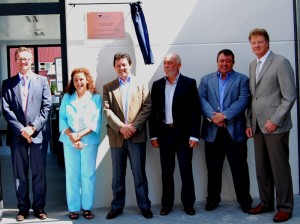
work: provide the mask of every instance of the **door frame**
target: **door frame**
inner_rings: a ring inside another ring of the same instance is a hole
[[[65,87],[68,82],[68,75],[67,54],[67,50],[66,27],[65,4],[65,0],[59,0],[59,2],[37,3],[28,3],[0,4],[0,16],[4,16],[25,15],[37,15],[54,14],[58,14],[60,17],[60,31],[61,49],[62,64],[63,84]]]

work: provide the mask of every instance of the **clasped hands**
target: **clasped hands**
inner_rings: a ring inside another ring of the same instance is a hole
[[[128,124],[123,126],[122,126],[120,130],[121,134],[122,133],[124,137],[124,139],[128,139],[132,137],[135,133],[137,131],[136,127],[132,124]]]
[[[219,112],[211,112],[215,115],[211,118],[211,122],[212,122],[219,127],[223,127],[226,128],[227,126],[225,121],[226,119],[223,113]]]
[[[79,150],[81,150],[84,146],[84,144],[80,141],[81,137],[79,133],[77,132],[72,132],[68,134],[69,138],[72,142],[75,148]]]
[[[21,131],[21,135],[26,139],[28,143],[32,143],[32,139],[31,137],[36,130],[34,126],[28,126],[24,127]]]

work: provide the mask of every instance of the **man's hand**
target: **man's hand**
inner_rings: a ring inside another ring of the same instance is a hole
[[[275,124],[271,122],[273,121],[269,120],[267,120],[265,126],[264,125],[265,130],[269,133],[271,133],[275,131],[277,131],[275,130],[279,127]]]
[[[151,139],[151,145],[155,148],[159,148],[159,141],[157,139],[153,139],[152,141]]]
[[[219,127],[227,128],[227,126],[225,122],[221,122],[217,124],[215,124]]]
[[[226,119],[224,114],[220,112],[213,112],[214,115],[211,119],[211,121],[215,124],[220,127],[220,126],[223,127]]]
[[[252,128],[251,127],[247,127],[245,133],[246,131],[246,134],[248,138],[252,138],[253,136]]]
[[[197,147],[198,143],[198,142],[193,140],[189,140],[189,145],[192,149],[193,148]]]
[[[136,131],[136,129],[133,124],[128,124],[130,125],[123,125],[125,126],[121,127],[120,132],[123,134],[124,138],[124,139],[128,139],[132,137]]]
[[[21,135],[25,138],[26,138],[29,143],[31,143],[31,137],[35,131],[36,129],[32,126],[27,126],[21,130]]]

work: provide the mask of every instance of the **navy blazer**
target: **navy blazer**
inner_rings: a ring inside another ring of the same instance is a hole
[[[21,132],[20,130],[29,125],[33,125],[36,129],[36,131],[32,137],[32,143],[41,143],[46,142],[50,140],[50,126],[49,119],[52,105],[51,96],[49,85],[46,77],[41,76],[36,74],[32,74],[31,82],[30,82],[28,99],[27,108],[27,116],[26,118],[22,107],[22,103],[20,87],[21,84],[20,80],[19,75],[14,76],[3,81],[2,88],[2,112],[8,124],[7,135],[7,144],[10,145],[10,142],[15,140],[24,142],[27,140],[21,136]]]
[[[246,124],[245,111],[250,101],[249,81],[248,77],[233,70],[227,81],[224,94],[223,109],[223,113],[227,118],[227,128],[233,140],[237,142],[244,141],[248,138],[245,135]],[[201,136],[204,140],[208,142],[212,142],[215,140],[218,128],[218,126],[209,121],[214,116],[213,112],[220,112],[219,89],[219,77],[216,71],[203,77],[199,86],[198,90],[200,98],[201,110],[203,118],[203,123],[201,131]]]
[[[180,74],[173,97],[172,112],[174,126],[180,130],[181,134],[187,137],[194,137],[199,139],[200,135],[201,116],[200,111],[200,106],[199,99],[197,91],[197,87],[195,79],[189,78]],[[166,78],[164,77],[153,83],[151,92],[152,106],[152,111],[150,116],[149,123],[150,137],[152,138],[161,136],[163,129],[165,122],[165,92]]]

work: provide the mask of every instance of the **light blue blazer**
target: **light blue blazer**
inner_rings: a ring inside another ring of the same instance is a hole
[[[102,100],[100,94],[93,94],[88,91],[86,97],[84,101],[80,103],[81,111],[81,115],[78,111],[78,104],[76,104],[77,95],[76,92],[71,95],[67,93],[64,96],[61,103],[59,111],[59,131],[61,132],[60,136],[59,141],[66,145],[73,145],[73,144],[67,135],[64,133],[66,129],[70,128],[74,132],[79,132],[85,128],[89,128],[93,131],[91,133],[81,138],[82,143],[87,145],[92,144],[99,144],[100,140],[100,131],[102,119]],[[81,127],[79,129],[79,122]]]
[[[245,132],[246,124],[245,111],[249,103],[250,99],[249,81],[248,77],[238,72],[232,71],[231,75],[227,81],[225,90],[224,94],[223,109],[223,113],[227,118],[227,128],[233,140],[237,142],[244,141],[247,139]],[[218,129],[216,125],[209,121],[213,116],[213,112],[220,112],[219,89],[219,78],[216,71],[203,77],[200,84],[198,89],[200,100],[202,116],[203,116],[203,122],[201,130],[201,136],[204,140],[208,142],[212,142],[215,140]]]

